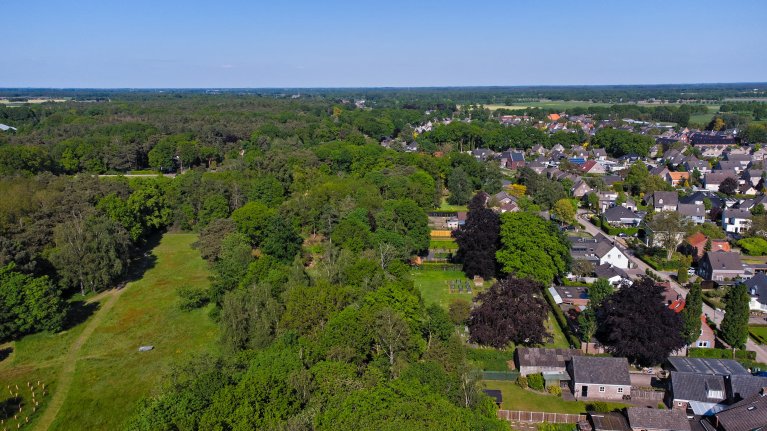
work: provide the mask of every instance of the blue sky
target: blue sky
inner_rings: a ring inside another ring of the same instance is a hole
[[[306,87],[627,84],[767,81],[767,0],[710,1],[706,0],[622,1],[454,1],[450,0],[372,1],[182,1],[0,0],[3,52],[0,56],[0,87]]]

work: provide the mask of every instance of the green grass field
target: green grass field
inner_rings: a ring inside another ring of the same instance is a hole
[[[454,270],[445,271],[437,269],[420,269],[411,273],[415,283],[416,288],[418,288],[423,298],[426,305],[437,304],[447,309],[450,303],[454,299],[461,298],[470,301],[482,288],[477,288],[472,284],[472,294],[464,293],[449,293],[448,281],[453,280],[461,280],[464,284],[467,279],[462,271]],[[484,286],[489,286],[490,282],[486,281]]]
[[[436,210],[440,211],[451,212],[465,212],[468,210],[466,205],[452,205],[448,203],[446,198],[444,196],[441,201],[440,207]]]
[[[503,397],[501,409],[529,411],[539,411],[576,414],[585,412],[588,402],[572,401],[563,400],[561,397],[540,393],[520,388],[515,382],[509,381],[485,380],[482,382],[487,389],[494,389],[501,390]],[[625,404],[611,403],[607,403],[611,409],[625,407]]]
[[[711,120],[714,114],[718,113],[720,106],[718,105],[707,105],[708,112],[704,114],[699,114],[691,115],[689,122],[691,124],[707,125]]]
[[[449,238],[439,239],[434,238],[430,240],[429,249],[437,249],[448,250],[453,251],[458,249],[458,244],[456,243],[454,238]]]
[[[553,348],[570,348],[570,345],[562,329],[557,322],[555,317],[552,311],[549,311],[548,318],[546,324],[548,332],[553,335],[553,341],[550,343],[545,345],[544,347]]]
[[[163,375],[171,364],[182,361],[191,354],[213,352],[217,347],[218,326],[207,316],[206,308],[185,313],[178,308],[177,287],[184,285],[207,286],[209,273],[206,264],[191,245],[197,238],[192,234],[166,234],[153,252],[157,262],[139,280],[128,284],[116,299],[116,290],[95,297],[103,304],[112,299],[112,307],[101,314],[97,313],[70,330],[57,334],[34,334],[12,344],[13,353],[0,363],[0,388],[10,385],[26,386],[26,382],[41,380],[48,384],[50,394],[42,400],[40,408],[45,410],[47,400],[60,389],[57,380],[66,367],[65,360],[72,343],[83,342],[75,358],[74,373],[66,379],[72,383],[50,429],[59,430],[86,429],[118,430],[133,411],[139,399],[159,391]],[[81,337],[91,321],[97,324],[88,337]],[[154,345],[153,351],[141,353],[137,350],[140,345]],[[35,423],[40,417],[34,416],[31,425],[44,426]]]

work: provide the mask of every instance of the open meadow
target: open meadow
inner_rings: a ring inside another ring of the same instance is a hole
[[[207,264],[191,246],[197,237],[193,234],[165,234],[149,258],[150,264],[141,278],[126,285],[123,289],[104,292],[90,299],[90,303],[81,307],[89,311],[87,319],[66,331],[57,334],[39,333],[10,344],[12,351],[0,364],[0,388],[18,385],[23,389],[30,381],[34,386],[38,380],[46,383],[46,396],[38,389],[39,410],[30,419],[30,425],[36,429],[70,430],[79,429],[118,430],[130,415],[141,398],[159,391],[162,378],[169,366],[195,353],[212,352],[217,346],[218,329],[204,308],[188,312],[179,310],[177,288],[186,285],[205,286],[209,283]],[[139,352],[138,347],[151,344],[155,348],[148,352]]]

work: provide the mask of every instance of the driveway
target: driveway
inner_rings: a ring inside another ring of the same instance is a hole
[[[653,270],[645,263],[633,254],[630,249],[626,248],[629,260],[637,269],[631,273],[644,274],[648,268],[660,276],[664,281],[668,281],[673,289],[683,297],[686,297],[688,290],[679,285],[668,273],[660,272]],[[592,236],[601,233],[606,237],[612,240],[616,240],[625,246],[626,244],[623,239],[608,235],[596,226],[592,224],[588,218],[590,214],[584,210],[579,210],[577,214],[577,219]],[[762,363],[767,363],[767,348],[756,343],[749,337],[747,341],[747,350],[755,351],[757,355],[756,360]],[[712,308],[704,303],[703,306],[703,313],[718,327],[723,317],[723,313]]]

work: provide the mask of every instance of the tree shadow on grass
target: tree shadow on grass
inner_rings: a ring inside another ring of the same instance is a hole
[[[23,400],[19,397],[10,397],[0,402],[0,419],[5,420],[13,417],[19,411],[19,407]]]
[[[83,299],[76,301],[70,302],[64,321],[63,330],[68,330],[84,322],[98,310],[101,305],[97,302],[86,303]]]
[[[146,242],[136,253],[136,257],[133,258],[126,272],[126,274],[117,287],[119,289],[123,288],[127,283],[140,280],[148,270],[152,269],[156,264],[157,258],[152,251],[159,244],[162,237],[162,233],[158,233],[147,238]]]
[[[7,357],[8,358],[13,351],[13,349],[11,346],[0,349],[0,362],[4,361]]]

